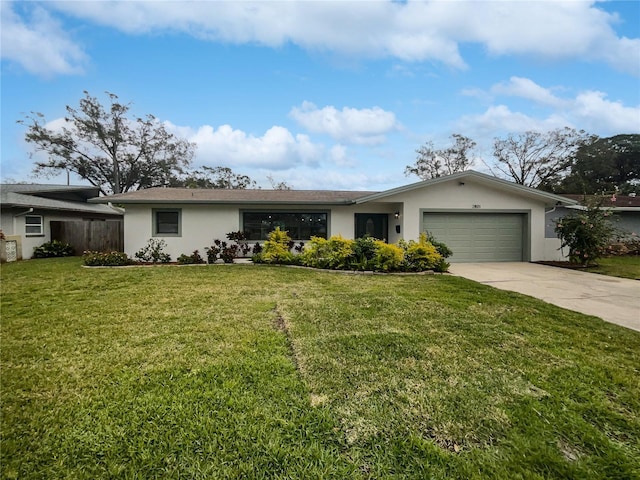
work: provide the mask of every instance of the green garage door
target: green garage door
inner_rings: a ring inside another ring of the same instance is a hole
[[[432,233],[436,239],[445,243],[453,251],[453,255],[448,260],[452,262],[514,262],[523,261],[524,257],[523,244],[524,214],[482,213],[423,213],[423,230]]]

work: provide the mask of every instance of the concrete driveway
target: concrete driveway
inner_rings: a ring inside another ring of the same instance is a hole
[[[606,321],[640,331],[640,281],[620,278],[531,263],[453,263],[449,269],[452,274],[466,278],[501,289],[522,293],[564,308],[599,317]]]

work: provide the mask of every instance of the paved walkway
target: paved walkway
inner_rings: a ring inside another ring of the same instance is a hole
[[[513,291],[532,296],[564,308],[599,317],[606,321],[640,331],[640,281],[620,278],[531,263],[453,263],[449,269],[452,274],[470,279],[500,289]]]

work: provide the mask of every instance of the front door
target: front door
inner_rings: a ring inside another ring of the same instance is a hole
[[[367,236],[386,241],[388,238],[388,214],[368,214],[359,213],[355,215],[355,238],[361,238]]]

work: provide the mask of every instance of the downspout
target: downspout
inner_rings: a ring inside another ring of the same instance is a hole
[[[112,202],[107,202],[108,207],[109,207],[113,210],[119,213],[123,213],[124,209],[117,207],[112,204]]]
[[[16,227],[16,218],[18,217],[27,215],[33,212],[35,208],[31,207],[28,211],[20,213],[17,214],[13,216],[13,235],[18,235]]]

